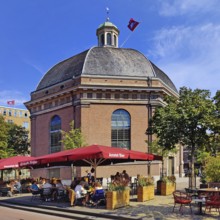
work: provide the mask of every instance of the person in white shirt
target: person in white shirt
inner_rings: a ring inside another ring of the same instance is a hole
[[[85,184],[82,180],[75,188],[75,194],[76,200],[78,199],[82,199],[82,204],[85,205],[86,205],[87,200],[88,202],[87,190],[84,189],[84,186]]]

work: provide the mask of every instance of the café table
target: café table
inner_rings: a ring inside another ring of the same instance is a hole
[[[220,189],[216,188],[201,188],[203,189],[198,189],[198,195],[200,198],[200,195],[205,194],[207,197],[211,195],[219,195],[220,193]]]
[[[202,211],[202,205],[205,204],[205,198],[200,199],[198,198],[199,199],[194,199],[192,200],[196,203],[198,203],[198,212],[195,213],[195,215],[203,215],[204,213]]]

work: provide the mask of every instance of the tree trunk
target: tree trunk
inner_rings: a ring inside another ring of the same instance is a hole
[[[191,153],[191,173],[189,177],[189,188],[193,188],[197,187],[195,185],[195,144],[192,144]]]

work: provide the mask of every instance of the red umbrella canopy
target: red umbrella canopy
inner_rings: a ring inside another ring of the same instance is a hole
[[[72,150],[67,150],[54,153],[45,155],[43,156],[35,157],[32,159],[28,159],[28,158],[24,161],[20,162],[19,165],[20,167],[29,166],[37,166],[49,163],[53,163],[53,162],[57,163],[62,162],[66,162],[68,159],[67,155],[72,154],[75,149],[70,149]]]
[[[151,160],[155,160],[155,155],[142,152],[113,147],[98,145],[92,145],[90,146],[77,148],[75,149],[67,150],[47,155],[39,157],[37,157],[33,160],[25,161],[18,164],[21,166],[28,166],[39,167],[48,164],[49,166],[58,165],[68,165],[72,163],[76,166],[91,166],[96,167],[99,165],[106,165],[114,163],[131,162],[136,160],[143,161]],[[157,158],[157,160],[159,159],[161,158]]]
[[[0,170],[2,170],[12,168],[19,168],[19,163],[23,161],[26,161],[31,159],[32,161],[34,158],[35,157],[25,156],[12,156],[14,157],[5,158],[1,160],[0,161]]]
[[[93,145],[89,146],[75,149],[75,151],[73,153],[73,154],[68,155],[68,159],[71,160],[76,161],[74,160],[94,159],[98,159],[123,160],[130,160],[128,159],[135,160],[153,160],[153,155],[142,152],[136,151],[113,147],[98,145]]]

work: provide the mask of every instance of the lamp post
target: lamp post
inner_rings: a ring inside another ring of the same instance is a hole
[[[151,153],[151,151],[150,147],[149,147],[152,142],[152,127],[151,125],[152,113],[151,96],[151,90],[148,95],[148,102],[146,106],[147,107],[148,115],[148,127],[146,131],[148,144],[148,153]],[[153,161],[148,161],[148,176],[152,175],[151,174],[151,162]],[[151,78],[149,77],[148,76],[147,81],[148,87],[152,86],[151,85]]]
[[[151,176],[151,168],[150,170],[152,161],[148,161],[147,163],[148,167],[148,176]]]

